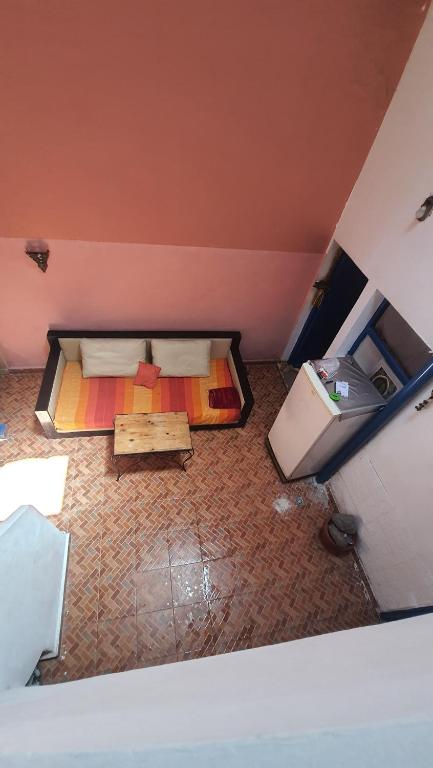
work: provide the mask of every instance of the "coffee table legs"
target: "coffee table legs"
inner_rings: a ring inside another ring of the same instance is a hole
[[[131,454],[131,455],[126,454],[118,455],[113,454],[111,457],[111,461],[116,471],[117,475],[116,480],[119,481],[122,475],[125,473],[126,469],[121,472],[119,460],[127,458],[138,460],[145,458],[146,454],[135,455]],[[181,451],[181,466],[184,471],[186,471],[186,465],[189,460],[193,457],[194,453],[194,448],[189,449],[191,450],[186,451],[187,454],[185,458],[182,458],[182,453],[186,453]]]
[[[114,467],[117,473],[117,477],[116,479],[118,482],[121,476],[122,476],[123,472],[120,471],[118,461],[118,457],[114,455],[112,455],[111,460]]]
[[[193,457],[194,453],[194,448],[191,448],[191,449],[187,451],[188,456],[187,454],[186,458],[183,459],[182,463],[182,467],[186,472],[186,463]]]

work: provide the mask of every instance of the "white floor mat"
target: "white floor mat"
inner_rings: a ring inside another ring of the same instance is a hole
[[[32,505],[43,515],[47,517],[59,514],[62,509],[69,458],[68,456],[54,456],[49,458],[30,458],[7,463],[0,470],[0,521],[6,520],[14,510],[23,505]]]

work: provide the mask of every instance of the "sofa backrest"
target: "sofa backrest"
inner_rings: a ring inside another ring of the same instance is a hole
[[[66,361],[77,361],[81,360],[80,342],[80,338],[63,338],[59,337],[58,341],[65,357]],[[228,358],[231,344],[231,338],[216,338],[211,340],[211,359],[224,358]],[[147,361],[150,361],[151,351],[150,347],[151,337],[146,339],[147,343]]]

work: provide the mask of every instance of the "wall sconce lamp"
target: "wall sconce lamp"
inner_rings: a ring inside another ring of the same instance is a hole
[[[416,219],[421,222],[426,220],[433,212],[433,195],[429,195],[424,202],[416,212]]]
[[[32,241],[27,243],[25,250],[25,252],[37,265],[43,272],[46,272],[48,264],[49,251],[48,247],[46,243],[42,241]]]

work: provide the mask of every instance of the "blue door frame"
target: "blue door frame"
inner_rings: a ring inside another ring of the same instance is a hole
[[[341,251],[333,264],[326,278],[314,286],[319,290],[320,283],[323,291],[322,299],[318,305],[313,305],[296,342],[289,356],[288,362],[295,367],[300,367],[302,363],[310,359],[319,359],[323,357],[367,284],[368,280],[359,268],[345,252]]]

